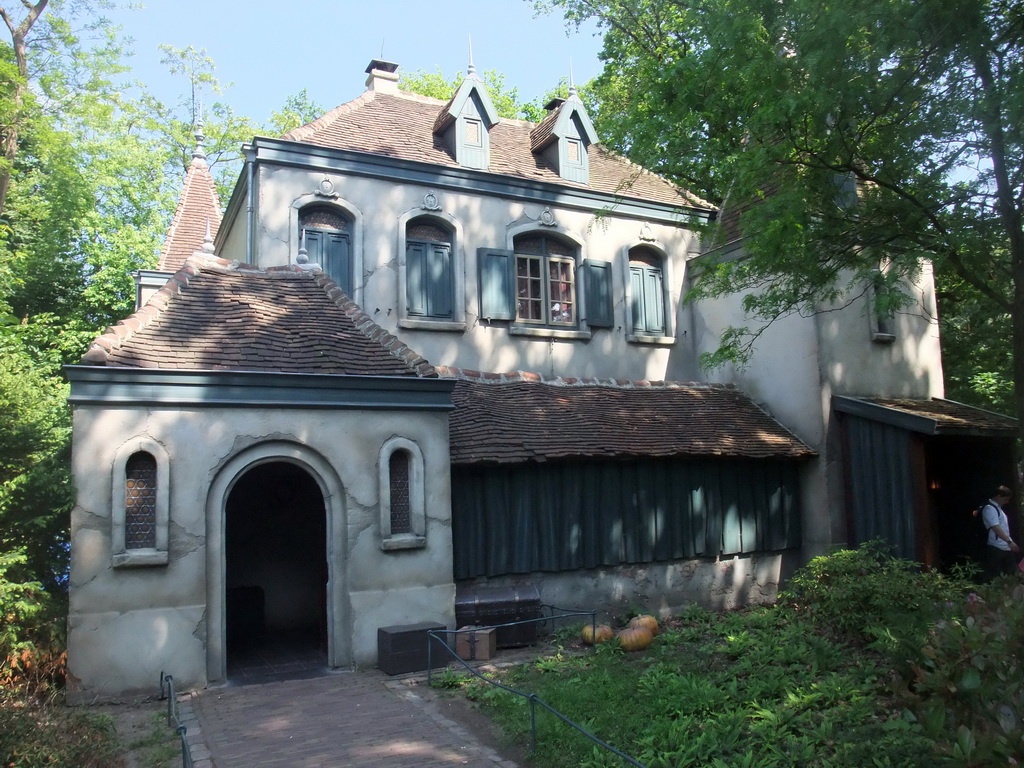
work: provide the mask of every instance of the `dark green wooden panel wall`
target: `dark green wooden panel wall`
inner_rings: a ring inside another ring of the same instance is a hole
[[[556,571],[797,548],[801,541],[797,466],[791,462],[720,459],[665,459],[634,461],[556,462],[487,467],[454,467],[452,508],[456,579],[542,571]]]

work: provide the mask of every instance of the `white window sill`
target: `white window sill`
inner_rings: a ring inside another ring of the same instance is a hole
[[[169,562],[168,551],[147,548],[128,550],[113,554],[113,568],[130,568],[164,566]]]
[[[670,346],[676,344],[676,338],[672,336],[646,335],[640,334],[627,334],[626,337],[627,342],[638,344],[654,345],[659,346]]]
[[[424,548],[426,545],[426,537],[412,534],[400,534],[382,540],[381,547],[383,551],[392,551]]]
[[[561,329],[550,327],[515,325],[509,327],[509,334],[515,336],[521,336],[576,340],[590,340],[593,334],[588,330],[566,329]]]
[[[448,331],[463,332],[467,329],[465,322],[435,319],[403,318],[398,321],[399,328],[438,331]]]

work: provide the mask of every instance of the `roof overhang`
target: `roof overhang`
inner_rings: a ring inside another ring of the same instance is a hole
[[[247,159],[255,163],[313,169],[318,172],[383,179],[393,182],[424,185],[432,188],[494,196],[545,205],[573,208],[590,212],[601,211],[614,215],[639,217],[651,222],[682,226],[710,219],[716,209],[692,205],[676,205],[578,187],[470,169],[391,157],[363,151],[332,148],[279,139],[256,137],[247,151]],[[243,212],[246,176],[241,174],[229,201],[218,237],[222,239],[231,228],[230,222]]]
[[[236,408],[400,410],[426,410],[445,411],[453,409],[452,394],[455,381],[436,378],[222,371],[175,370],[70,365],[63,368],[72,386],[69,401],[74,406],[100,405],[106,407]]]
[[[940,398],[903,399],[863,398],[844,396],[832,396],[832,406],[835,411],[852,415],[920,434],[934,436],[969,436],[1015,438],[1017,433],[1017,420],[979,408]]]

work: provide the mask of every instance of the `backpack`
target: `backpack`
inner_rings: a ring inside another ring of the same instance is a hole
[[[979,538],[982,545],[987,545],[988,539],[989,528],[985,525],[983,513],[985,507],[991,505],[991,501],[986,501],[971,511],[972,517],[976,519],[978,528],[980,532]]]

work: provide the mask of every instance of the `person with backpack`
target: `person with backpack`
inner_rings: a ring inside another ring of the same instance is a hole
[[[1011,538],[1008,518],[1003,508],[1010,501],[1012,494],[1007,486],[999,486],[993,496],[982,508],[982,518],[987,534],[986,558],[984,563],[986,578],[991,579],[1003,574],[1014,574],[1018,572],[1018,555],[1020,548]]]

